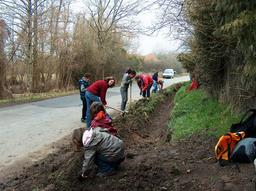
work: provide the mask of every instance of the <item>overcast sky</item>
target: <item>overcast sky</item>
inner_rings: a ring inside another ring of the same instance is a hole
[[[166,52],[175,51],[179,48],[181,42],[173,40],[172,41],[172,37],[168,36],[167,30],[162,29],[162,30],[156,33],[149,36],[147,35],[139,35],[138,42],[139,43],[138,47],[137,52],[143,55],[147,54],[152,53]],[[138,18],[142,21],[141,22],[145,28],[148,27],[152,26],[152,25],[156,19],[157,15],[154,11],[149,11],[151,12],[146,12]]]
[[[157,33],[149,36],[147,35],[138,35],[138,37],[134,40],[133,44],[135,44],[132,46],[137,48],[133,49],[133,53],[134,52],[144,55],[152,53],[156,53],[165,52],[175,51],[179,48],[180,44],[180,42],[179,41],[171,40],[171,38],[167,36],[165,32],[161,31]],[[154,21],[155,17],[154,13],[151,11],[152,12],[143,13],[139,18],[144,27],[146,27],[151,26]],[[77,12],[85,10],[85,6],[82,0],[77,0],[71,5],[74,12]]]

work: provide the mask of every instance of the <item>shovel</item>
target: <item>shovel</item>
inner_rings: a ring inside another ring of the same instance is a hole
[[[112,109],[121,113],[122,113],[123,116],[124,114],[128,112],[124,111],[123,111],[119,109],[109,106],[106,105],[105,108],[107,108]]]

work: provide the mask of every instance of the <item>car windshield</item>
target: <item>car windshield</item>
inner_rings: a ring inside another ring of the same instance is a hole
[[[166,73],[173,73],[173,69],[167,69],[163,72]]]

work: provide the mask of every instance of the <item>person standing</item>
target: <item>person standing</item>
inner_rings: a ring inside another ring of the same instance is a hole
[[[79,80],[79,86],[80,94],[80,98],[82,102],[83,106],[82,109],[82,113],[81,122],[85,122],[86,115],[87,105],[86,107],[86,102],[85,93],[87,88],[89,87],[90,83],[91,74],[89,73],[85,73],[83,77]]]
[[[158,72],[156,72],[152,75],[153,83],[153,88],[152,92],[155,93],[158,91]]]
[[[143,97],[150,97],[150,90],[152,86],[153,82],[153,80],[151,76],[152,75],[144,74],[139,74],[141,75],[137,75],[135,78],[135,80],[136,80],[141,92],[139,93],[141,93]]]
[[[121,83],[120,91],[121,95],[121,110],[123,111],[125,110],[128,99],[128,89],[130,84],[131,86],[132,80],[135,77],[136,73],[134,70],[129,69],[123,76]]]
[[[88,87],[86,93],[85,93],[87,108],[86,114],[86,118],[87,128],[90,128],[91,123],[90,108],[92,102],[102,102],[103,105],[107,105],[106,98],[106,93],[108,88],[114,87],[115,83],[115,78],[111,76],[112,77],[107,77],[103,80],[98,80],[92,84]]]

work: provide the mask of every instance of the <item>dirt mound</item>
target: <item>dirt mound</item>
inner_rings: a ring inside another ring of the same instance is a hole
[[[77,176],[80,171],[83,158],[83,152],[74,152],[69,141],[63,141],[63,145],[58,152],[50,155],[45,159],[24,170],[22,174],[9,179],[9,181],[2,184],[0,188],[4,190],[61,190],[119,190],[194,190],[198,191],[213,190],[254,190],[254,170],[252,164],[247,164],[239,165],[240,173],[235,165],[220,168],[214,159],[213,150],[216,140],[202,135],[195,135],[185,140],[177,142],[170,141],[170,137],[168,137],[167,122],[170,116],[170,112],[172,107],[172,97],[165,93],[160,95],[164,97],[160,99],[153,105],[151,101],[143,100],[139,101],[135,106],[135,110],[130,112],[126,116],[116,120],[115,125],[119,130],[120,135],[125,142],[127,147],[126,152],[128,154],[117,175],[104,178],[97,177],[83,181],[79,181]],[[145,111],[145,105],[152,112]]]

